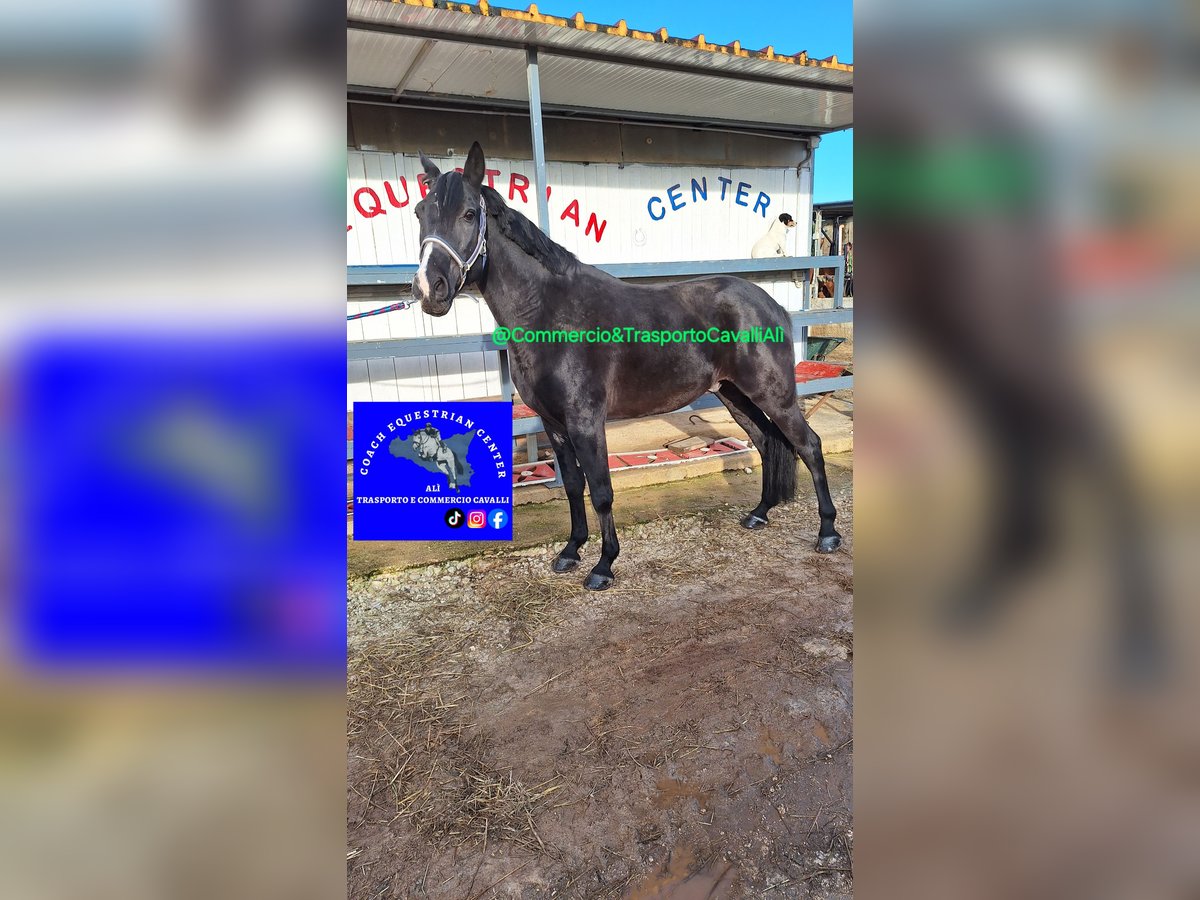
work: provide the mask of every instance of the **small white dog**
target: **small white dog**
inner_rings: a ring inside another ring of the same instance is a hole
[[[754,244],[751,253],[751,258],[757,258],[788,255],[786,251],[787,230],[795,227],[796,223],[791,215],[783,212],[771,225],[767,233]]]

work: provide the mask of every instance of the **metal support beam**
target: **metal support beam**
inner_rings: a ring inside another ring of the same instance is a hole
[[[391,94],[391,101],[398,100],[405,90],[413,74],[434,46],[436,42],[430,39],[425,39],[421,45],[402,75]]]
[[[804,270],[804,288],[801,294],[802,309],[799,316],[793,315],[793,338],[800,346],[798,357],[800,361],[808,360],[808,333],[807,316],[811,310],[812,305],[810,301],[813,281],[815,282],[819,273],[818,269]]]
[[[752,136],[794,142],[814,135],[842,129],[822,129],[816,126],[797,126],[695,116],[629,112],[618,116],[602,108],[543,103],[543,119],[621,124],[638,124],[659,127],[684,127],[708,132]],[[431,95],[408,90],[396,97],[390,89],[352,84],[347,87],[347,103],[396,109],[412,109],[443,112],[463,112],[475,115],[525,115],[528,107],[527,102],[493,97],[483,98],[460,95]]]
[[[834,301],[834,309],[841,310],[844,304],[844,285],[845,275],[844,258],[839,256],[839,263],[835,268]]]
[[[526,52],[526,62],[532,146],[534,155],[538,226],[544,233],[549,234],[549,215],[546,191],[547,182],[538,57],[537,47],[527,47]]]
[[[820,237],[823,232],[823,213],[818,209],[815,214],[815,225],[811,238],[811,255],[815,257],[821,255],[821,244]],[[806,294],[810,302],[816,299],[819,292],[819,271],[813,269],[813,277],[810,282]]]
[[[511,371],[508,357],[507,350],[503,348],[499,348],[499,370],[501,385],[501,394],[505,401],[511,404],[515,393],[515,389],[511,376]],[[485,334],[477,336],[490,344],[492,343]]]
[[[837,266],[843,258],[838,256],[803,257],[778,257],[746,259],[688,261],[661,263],[603,263],[595,267],[619,279],[674,278],[718,274],[744,274],[789,273],[796,270],[812,270]],[[416,264],[373,265],[347,266],[347,285],[352,286],[386,286],[411,284],[417,268]]]

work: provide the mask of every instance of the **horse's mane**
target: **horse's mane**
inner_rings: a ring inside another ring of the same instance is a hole
[[[527,254],[540,262],[554,274],[563,275],[568,274],[578,268],[580,263],[576,256],[551,239],[526,217],[506,204],[501,194],[492,188],[484,186],[480,189],[484,197],[489,215],[494,215],[502,233],[511,240]]]

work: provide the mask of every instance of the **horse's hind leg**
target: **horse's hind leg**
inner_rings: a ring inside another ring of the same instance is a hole
[[[836,512],[829,489],[820,438],[804,418],[802,410],[789,384],[786,399],[779,403],[768,397],[752,397],[754,404],[769,417],[798,452],[811,474],[817,499],[820,518],[820,529],[815,548],[818,552],[834,552],[841,546],[842,538],[834,527]]]
[[[769,524],[768,511],[782,501],[794,497],[796,457],[794,449],[758,408],[738,389],[728,382],[723,382],[716,394],[740,427],[745,431],[759,452],[762,459],[762,493],[760,503],[740,522],[746,529],[756,530],[764,528]]]

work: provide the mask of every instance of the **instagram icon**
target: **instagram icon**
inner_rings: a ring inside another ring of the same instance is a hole
[[[482,529],[486,526],[485,514],[483,510],[472,510],[468,513],[467,526],[470,529]]]

